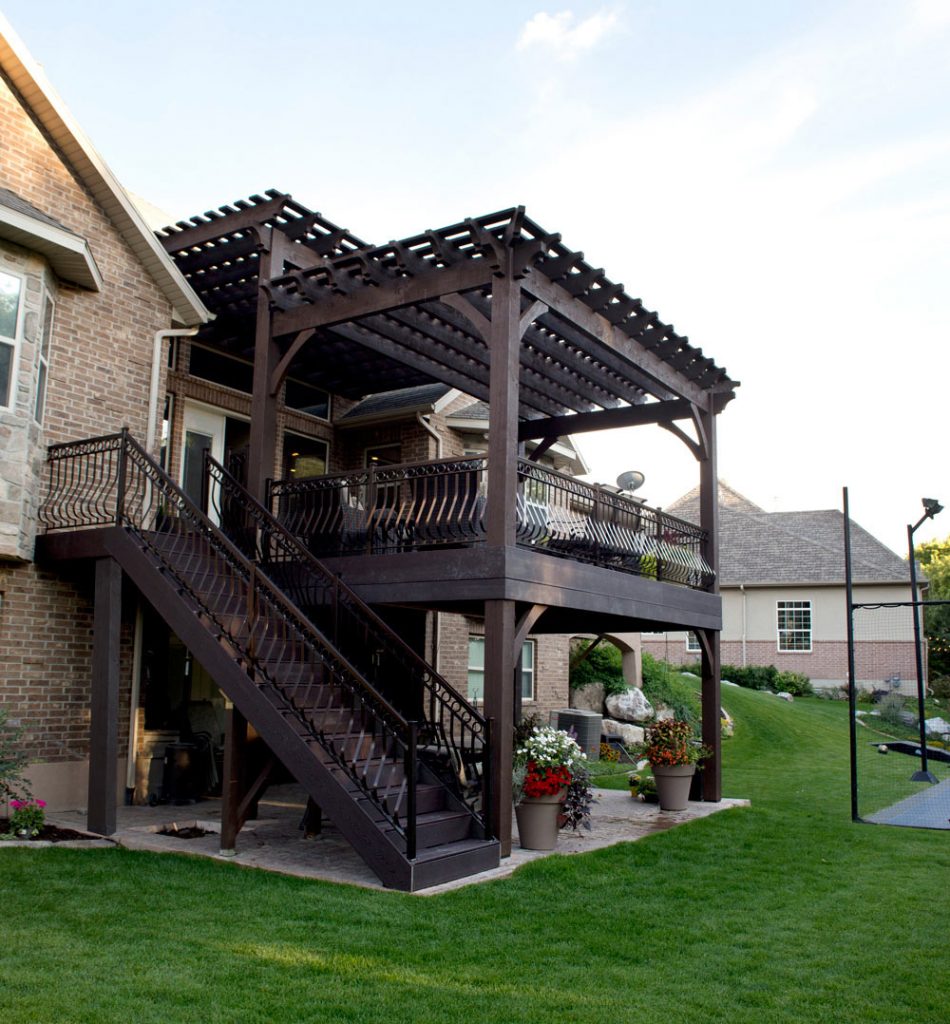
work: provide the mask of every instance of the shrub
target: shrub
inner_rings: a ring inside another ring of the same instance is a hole
[[[29,787],[23,777],[28,761],[19,748],[19,742],[22,736],[22,727],[10,725],[7,710],[0,706],[0,800],[17,799],[29,799],[30,795]]]
[[[605,695],[620,693],[626,689],[622,671],[622,656],[620,651],[613,643],[601,642],[584,660],[570,670],[570,688],[575,691],[593,683],[604,684]],[[572,657],[581,652],[590,641],[581,641],[572,645]]]
[[[945,699],[950,698],[950,677],[944,676],[935,678],[930,681],[930,689],[934,697],[940,699]]]
[[[900,726],[904,724],[902,715],[904,711],[904,699],[900,694],[892,692],[886,695],[880,702],[878,707],[881,720],[893,726]]]
[[[643,693],[654,707],[663,705],[671,709],[677,719],[688,722],[695,727],[701,721],[701,709],[699,701],[692,686],[681,678],[677,670],[668,664],[645,653],[642,660]]]
[[[793,672],[779,672],[777,680],[777,692],[787,692],[795,696],[812,696],[814,692],[812,685],[808,677],[801,673]]]

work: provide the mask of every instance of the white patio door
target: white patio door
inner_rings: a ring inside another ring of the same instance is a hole
[[[185,402],[183,417],[183,437],[180,478],[182,488],[195,504],[202,508],[203,452],[208,449],[212,457],[219,462],[223,462],[225,446],[226,414],[211,407]],[[214,522],[219,522],[213,495],[208,507],[203,509]]]

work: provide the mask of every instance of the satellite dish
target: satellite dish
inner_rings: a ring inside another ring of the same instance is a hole
[[[645,478],[644,473],[633,470],[627,471],[619,475],[616,481],[617,487],[622,491],[634,491],[643,485]]]

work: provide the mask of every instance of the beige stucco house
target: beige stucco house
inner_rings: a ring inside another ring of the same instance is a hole
[[[719,482],[723,613],[722,658],[724,665],[769,665],[807,675],[816,687],[831,688],[845,686],[848,678],[847,625],[843,513],[835,509],[769,513],[723,482]],[[897,689],[908,695],[916,692],[912,612],[907,606],[855,612],[855,664],[857,684],[863,689]],[[910,600],[908,564],[853,521],[851,525],[855,604],[886,605]],[[689,662],[699,656],[695,640],[688,632],[643,635],[643,650],[674,663]],[[694,522],[699,506],[695,490],[674,502],[667,511]]]

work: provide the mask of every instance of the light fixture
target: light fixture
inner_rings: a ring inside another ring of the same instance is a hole
[[[937,499],[929,498],[922,498],[921,501],[927,517],[932,518],[943,511],[943,507]]]

